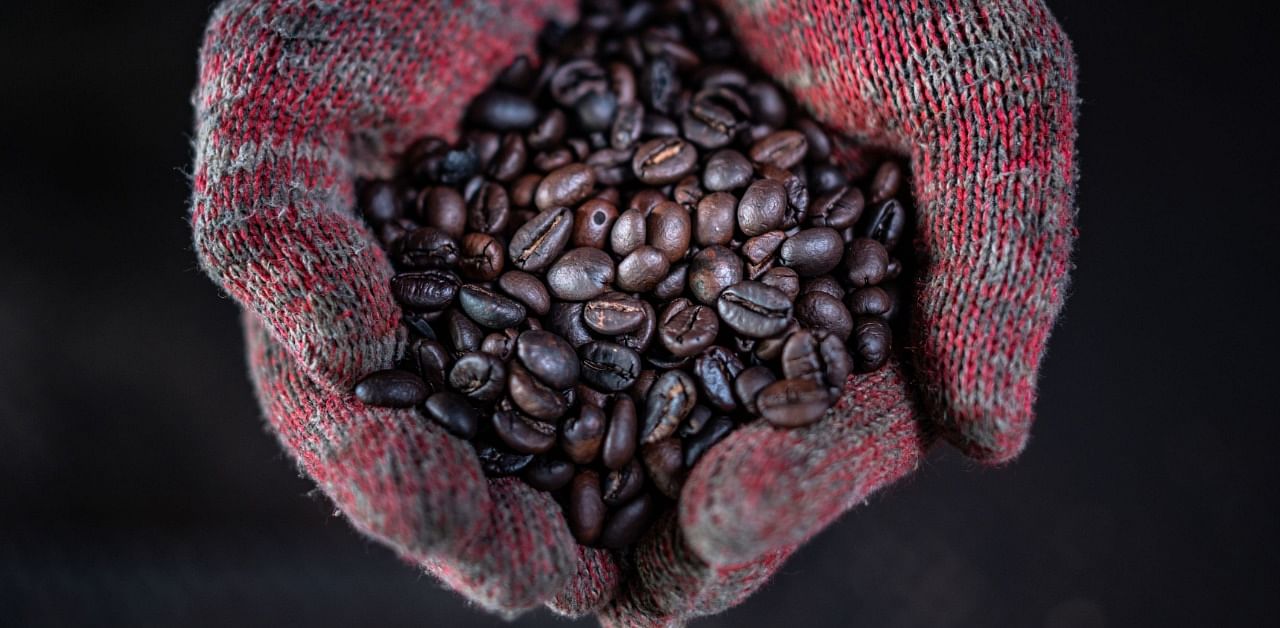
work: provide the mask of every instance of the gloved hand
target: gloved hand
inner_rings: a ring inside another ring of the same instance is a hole
[[[405,341],[396,304],[389,293],[390,264],[368,229],[352,212],[354,178],[388,175],[394,159],[411,140],[430,133],[452,138],[466,104],[518,54],[531,53],[545,18],[573,21],[576,9],[571,1],[442,3],[285,0],[276,2],[227,1],[211,17],[201,56],[199,85],[194,96],[197,131],[191,220],[196,251],[205,270],[244,308],[254,382],[272,427],[287,451],[359,530],[391,546],[485,608],[509,614],[551,601],[564,613],[579,614],[598,608],[614,591],[618,572],[607,552],[577,547],[551,497],[513,479],[486,481],[471,447],[409,411],[366,407],[352,397],[353,382],[368,372],[392,366]]]
[[[678,513],[639,545],[621,596],[602,613],[607,626],[677,625],[689,617],[714,613],[747,597],[797,547],[871,492],[915,469],[932,433],[939,433],[975,460],[992,465],[1008,461],[1024,449],[1032,420],[1037,372],[1046,341],[1064,299],[1074,236],[1075,66],[1070,43],[1040,0],[718,0],[746,51],[820,121],[845,134],[910,157],[918,219],[914,244],[918,269],[907,362],[851,379],[835,414],[806,428],[783,430],[758,422],[733,432],[697,464],[683,489]]]

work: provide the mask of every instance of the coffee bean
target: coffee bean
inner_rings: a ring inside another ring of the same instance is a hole
[[[809,197],[808,188],[802,176],[785,169],[778,168],[769,164],[763,164],[760,168],[760,174],[767,179],[778,181],[783,184],[787,199],[787,203],[781,228],[788,231],[805,221],[808,215]]]
[[[580,247],[568,251],[555,262],[548,271],[546,276],[547,286],[552,294],[559,299],[575,301],[585,301],[596,297],[605,292],[615,277],[615,270],[612,258],[602,250],[588,247]]]
[[[560,254],[568,243],[572,232],[573,222],[572,212],[566,206],[544,210],[529,221],[520,226],[513,236],[508,247],[508,253],[512,265],[521,270],[532,272],[540,270],[551,264]]]
[[[588,328],[605,335],[615,336],[635,330],[644,322],[645,311],[639,298],[620,292],[608,292],[586,303],[583,312],[583,319]]]
[[[662,440],[674,434],[680,423],[688,414],[697,400],[696,386],[691,377],[683,371],[671,370],[659,376],[646,396],[641,441],[647,444]]]
[[[480,402],[488,402],[497,399],[505,390],[507,373],[502,361],[489,353],[479,352],[465,353],[454,363],[449,373],[448,383],[451,388],[471,399]]]
[[[669,264],[665,255],[657,249],[651,246],[644,245],[636,248],[619,263],[617,270],[617,285],[619,289],[631,292],[646,292],[654,289],[657,285],[666,275],[669,269]]]
[[[384,407],[407,408],[422,402],[427,397],[428,388],[425,382],[415,374],[403,370],[390,369],[372,372],[355,385],[354,393],[357,399],[367,405]]]
[[[711,345],[719,332],[719,321],[711,307],[693,303],[687,299],[681,298],[671,302],[663,311],[658,322],[658,336],[664,347],[675,357],[685,357],[694,355]]]
[[[869,238],[879,242],[887,249],[894,249],[906,228],[906,211],[900,202],[895,199],[890,199],[872,207],[872,208],[858,225],[858,234],[862,237]]]
[[[829,332],[844,341],[848,339],[852,331],[853,325],[853,318],[846,306],[837,298],[828,293],[820,291],[809,291],[799,297],[794,305],[794,314],[797,320],[807,328]]]
[[[578,472],[572,481],[567,514],[568,525],[576,540],[583,545],[593,545],[601,535],[606,510],[602,499],[599,476],[595,470],[586,469]]]
[[[415,366],[419,374],[433,392],[443,390],[447,372],[451,368],[452,359],[443,344],[436,340],[427,338],[418,338],[413,340],[410,351]]]
[[[557,108],[553,108],[544,113],[527,135],[527,143],[529,148],[535,150],[545,150],[560,144],[567,128],[567,121],[563,111]]]
[[[740,359],[730,350],[720,346],[711,346],[696,358],[694,370],[701,392],[702,401],[724,412],[732,411],[737,405],[734,397],[733,384],[744,368]]]
[[[656,488],[669,498],[678,499],[687,473],[683,461],[684,457],[680,440],[676,438],[665,438],[646,444],[642,447],[641,456],[648,476]]]
[[[894,161],[886,161],[881,164],[877,170],[870,186],[871,203],[880,203],[894,197],[900,188],[903,176],[901,167]]]
[[[752,415],[760,414],[756,403],[756,398],[760,391],[778,379],[773,371],[765,366],[753,366],[742,371],[734,381],[734,394],[739,403]]]
[[[525,169],[528,159],[528,149],[523,136],[518,133],[508,133],[502,136],[497,153],[487,169],[489,176],[494,180],[505,183],[515,180]]]
[[[815,161],[825,161],[831,156],[832,144],[829,135],[815,122],[809,118],[801,118],[796,123],[797,130],[804,134],[807,144],[806,160]]]
[[[845,257],[848,281],[855,287],[863,287],[879,283],[884,277],[887,270],[888,254],[880,242],[867,238],[858,238],[851,243]]]
[[[780,90],[771,83],[758,81],[750,84],[747,88],[746,93],[754,116],[768,126],[778,127],[786,123],[787,107],[785,99]]]
[[[739,126],[739,116],[744,114],[745,103],[729,88],[713,87],[699,92],[693,99],[689,107],[681,117],[681,129],[685,137],[705,149],[714,149],[723,147],[731,142]]]
[[[446,314],[446,328],[455,354],[460,355],[465,353],[478,351],[485,335],[478,325],[464,313],[457,309],[449,309]]]
[[[443,186],[433,186],[423,190],[417,201],[419,209],[419,219],[424,225],[439,229],[454,240],[461,238],[466,228],[466,222],[467,216],[466,205],[461,194],[452,188]]]
[[[525,454],[509,452],[489,444],[477,446],[476,452],[483,472],[490,477],[500,477],[518,475],[528,468],[535,458],[534,454]]]
[[[822,275],[808,280],[805,284],[802,291],[803,293],[814,292],[823,292],[839,300],[844,298],[845,292],[840,282],[830,275]]]
[[[782,183],[771,179],[761,179],[754,182],[747,188],[737,206],[737,218],[739,229],[748,236],[757,236],[780,227],[783,223],[786,206],[786,192]]]
[[[827,388],[834,395],[839,393],[853,367],[852,361],[842,339],[837,336],[821,332],[813,333],[807,330],[800,330],[788,337],[781,353],[781,360],[784,376],[790,379],[807,379]]]
[[[612,203],[598,199],[591,199],[579,206],[574,215],[574,226],[571,243],[576,247],[585,247],[604,248],[614,224],[619,215],[617,207]]]
[[[542,456],[538,456],[524,470],[521,477],[527,484],[536,489],[549,492],[558,490],[568,484],[572,479],[576,472],[574,465],[563,460]]]
[[[428,270],[396,274],[391,280],[391,291],[397,302],[406,307],[417,310],[432,311],[440,310],[448,306],[456,296],[460,283],[457,277],[450,272],[438,270]]]
[[[546,420],[559,419],[568,408],[567,400],[556,391],[541,382],[518,362],[511,362],[508,367],[508,376],[507,387],[510,398],[517,408],[532,417]]]
[[[714,305],[722,291],[729,286],[739,283],[743,278],[743,270],[741,258],[724,246],[712,245],[698,252],[693,258],[689,266],[688,285],[689,289],[697,300],[708,305]]]
[[[724,290],[717,301],[717,310],[722,321],[742,335],[753,338],[767,338],[780,332],[791,322],[792,304],[785,294],[776,289],[755,281],[743,281]]]
[[[616,96],[609,92],[589,92],[577,100],[574,107],[579,126],[587,132],[597,132],[609,130],[613,121],[618,108],[618,102]]]
[[[663,301],[667,301],[675,298],[684,292],[687,282],[688,264],[683,262],[672,266],[666,276],[653,288],[652,293],[655,298]]]
[[[534,194],[538,185],[541,183],[542,176],[536,173],[530,173],[519,176],[512,186],[509,196],[512,207],[519,208],[527,208],[532,206]],[[514,211],[513,216],[509,219],[509,223],[524,224],[514,220]]]
[[[808,143],[803,133],[792,130],[782,130],[771,134],[753,144],[749,152],[749,157],[755,162],[761,164],[768,164],[783,169],[788,169],[794,167],[802,161],[808,149]]]
[[[639,209],[631,208],[621,213],[611,229],[610,236],[610,246],[614,253],[620,256],[627,256],[645,243],[647,235],[645,213]]]
[[[663,253],[669,263],[675,263],[684,257],[688,250],[692,235],[691,219],[688,211],[675,202],[665,201],[653,208],[647,220],[646,228],[649,244]]]
[[[475,153],[470,146],[461,145],[461,146],[445,151],[441,157],[439,162],[437,179],[439,183],[451,186],[459,184],[474,176],[479,166],[479,161]]]
[[[629,501],[643,490],[645,476],[641,463],[634,458],[620,469],[612,470],[606,474],[603,480],[602,491],[603,500],[607,506],[616,506]]]
[[[637,148],[632,164],[633,172],[641,182],[651,185],[662,185],[675,182],[691,173],[696,165],[698,155],[695,146],[677,137],[665,137],[646,141]]]
[[[869,286],[857,290],[850,294],[847,302],[849,311],[852,315],[861,316],[880,316],[887,317],[892,305],[890,295],[882,288],[878,286]]]
[[[784,241],[781,246],[779,256],[781,263],[794,269],[801,277],[811,277],[828,273],[838,266],[843,256],[844,243],[838,232],[834,229],[827,227],[817,227],[802,230]]]
[[[697,404],[683,422],[677,430],[676,434],[681,438],[687,438],[693,436],[703,428],[712,418],[712,410],[706,406],[701,404]]]
[[[525,306],[529,312],[542,317],[547,314],[550,308],[550,296],[545,286],[538,278],[531,274],[517,270],[512,270],[504,273],[498,278],[498,287],[508,295]]]
[[[562,337],[547,331],[534,330],[521,333],[516,344],[516,353],[521,365],[542,382],[555,389],[567,388],[577,381],[579,374],[578,359],[573,347]]]
[[[629,502],[619,507],[610,514],[602,529],[599,539],[599,544],[603,547],[613,549],[622,549],[637,541],[651,522],[656,512],[655,500],[647,493],[642,493]]]
[[[559,167],[549,172],[538,185],[534,198],[535,205],[542,211],[564,206],[572,207],[591,196],[596,184],[594,171],[586,164],[578,163],[572,163]]]
[[[800,292],[800,281],[798,273],[794,270],[784,266],[769,268],[759,279],[761,283],[777,289],[785,294],[788,299],[794,301]]]
[[[808,172],[808,189],[811,194],[819,198],[840,190],[848,184],[849,180],[838,166],[828,163],[817,163],[810,166]],[[813,226],[823,226],[818,223]],[[814,212],[810,211],[811,218]]]
[[[695,238],[698,244],[704,246],[729,244],[733,237],[736,218],[737,199],[727,192],[716,192],[703,198],[697,205],[695,216]]]
[[[759,392],[756,401],[760,414],[770,423],[779,427],[799,427],[811,424],[822,418],[830,405],[830,395],[825,387],[808,379],[784,379],[772,383]]]
[[[485,336],[481,344],[481,352],[491,355],[505,362],[514,354],[516,342],[519,332],[513,328],[509,328],[499,332],[493,332]]]
[[[677,124],[669,118],[660,114],[650,112],[645,114],[642,135],[647,138],[672,136],[679,134],[679,128]]]
[[[639,300],[643,313],[641,324],[631,332],[620,335],[615,338],[616,342],[633,350],[640,354],[648,350],[656,332],[657,324],[657,316],[653,307],[646,300]]]
[[[592,336],[582,319],[583,303],[552,302],[547,319],[548,328],[565,339],[576,348],[592,340]]]
[[[510,213],[510,200],[505,188],[493,183],[484,183],[469,200],[466,217],[466,227],[472,231],[493,234],[501,233],[506,227]]]
[[[601,461],[608,469],[620,469],[633,459],[637,441],[637,416],[635,406],[630,396],[617,396],[611,409],[609,424],[601,451]]]
[[[486,287],[476,284],[466,284],[459,290],[458,301],[466,315],[480,325],[493,329],[501,329],[518,325],[525,319],[526,313],[523,305]]]
[[[563,107],[569,107],[588,94],[594,92],[602,93],[608,91],[608,77],[604,69],[594,61],[587,59],[577,59],[562,64],[552,75],[549,87],[552,98]]]
[[[892,333],[888,324],[881,318],[873,316],[864,316],[858,318],[855,323],[850,347],[857,372],[862,373],[874,371],[880,368],[888,359],[892,342]]]
[[[393,221],[400,217],[401,213],[400,192],[395,185],[388,181],[371,181],[360,192],[358,205],[365,220],[373,225],[382,225]]]
[[[591,341],[579,346],[578,351],[581,361],[580,371],[583,379],[593,386],[608,391],[621,391],[631,386],[641,369],[641,359],[635,351],[623,345],[602,341]]]
[[[467,114],[468,120],[482,127],[502,131],[513,131],[527,129],[536,122],[539,112],[534,102],[523,95],[503,90],[490,90],[479,95],[472,101]]]
[[[478,428],[479,420],[477,413],[462,395],[451,392],[437,392],[426,399],[423,408],[424,414],[450,433],[460,438],[469,439],[475,436]]]
[[[684,441],[684,452],[683,463],[686,468],[692,469],[704,454],[712,447],[731,433],[735,427],[735,423],[727,417],[719,417],[712,420],[695,435]]]
[[[472,233],[466,234],[462,240],[461,253],[458,265],[463,275],[470,280],[483,282],[495,280],[501,273],[505,259],[503,249],[495,237],[487,233]]]
[[[423,227],[406,234],[397,241],[395,261],[399,267],[411,269],[449,269],[457,263],[457,247],[453,239],[442,231],[433,227]]]
[[[491,424],[493,431],[507,446],[518,452],[535,454],[544,453],[551,450],[556,442],[556,426],[546,422],[533,419],[513,410],[497,410],[491,416]]]
[[[656,112],[666,114],[672,111],[674,102],[681,90],[681,84],[674,62],[664,57],[656,57],[642,68],[639,82],[640,88],[646,107]],[[670,134],[674,135],[676,130],[673,124]]]
[[[643,105],[637,101],[620,105],[614,118],[610,130],[610,144],[613,148],[621,150],[631,149],[639,140],[644,130],[645,109]]]
[[[750,183],[753,172],[753,168],[747,158],[737,151],[730,149],[724,149],[714,153],[709,157],[702,174],[702,183],[706,190],[715,192],[736,190],[746,186]]]
[[[566,419],[562,426],[560,440],[561,448],[570,460],[578,464],[589,464],[595,460],[599,453],[606,434],[607,423],[604,411],[597,405],[582,404],[579,410],[578,416]]]

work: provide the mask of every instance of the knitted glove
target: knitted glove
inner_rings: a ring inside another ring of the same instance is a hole
[[[533,54],[535,38],[547,17],[572,22],[575,10],[572,1],[436,3],[284,0],[272,2],[229,1],[214,11],[202,50],[196,108],[194,194],[191,218],[196,252],[207,273],[244,308],[253,376],[262,405],[282,445],[355,526],[425,568],[485,608],[510,614],[551,601],[564,613],[580,614],[597,608],[613,594],[618,573],[607,553],[577,547],[551,497],[513,480],[486,481],[471,447],[407,411],[365,407],[350,395],[357,377],[391,365],[405,342],[388,282],[393,271],[371,233],[352,212],[354,178],[387,175],[408,142],[426,134],[453,137],[465,105],[518,54]]]
[[[940,433],[974,459],[993,465],[1010,460],[1024,448],[1032,419],[1037,373],[1046,341],[1065,294],[1074,230],[1075,67],[1070,44],[1040,0],[719,0],[745,50],[819,119],[842,133],[910,157],[918,218],[914,245],[918,269],[908,355],[913,385],[906,385],[899,365],[851,379],[834,415],[803,429],[781,430],[760,422],[735,431],[701,460],[684,487],[677,516],[640,542],[621,595],[603,614],[604,624],[623,626],[678,625],[685,618],[717,612],[747,596],[798,546],[871,492],[914,469],[932,431]]]

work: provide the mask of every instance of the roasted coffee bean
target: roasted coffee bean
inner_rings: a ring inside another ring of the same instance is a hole
[[[521,474],[533,462],[535,455],[529,454],[513,453],[489,444],[477,446],[476,452],[483,472],[490,477],[501,477]]]
[[[725,149],[713,153],[709,158],[702,172],[703,187],[707,190],[712,192],[733,190],[743,188],[749,184],[754,170],[747,158],[737,151],[730,149]]]
[[[484,333],[477,324],[462,311],[452,308],[446,312],[446,328],[455,354],[460,355],[465,353],[478,351],[484,338]]]
[[[577,301],[589,300],[605,292],[614,279],[615,271],[613,260],[602,250],[589,247],[579,247],[569,251],[559,258],[547,272],[546,278],[548,290],[558,299]]]
[[[701,392],[701,400],[721,411],[726,412],[732,411],[737,405],[734,396],[733,383],[745,367],[733,351],[720,346],[711,346],[696,358],[694,370]]]
[[[749,157],[755,162],[761,164],[768,164],[783,169],[788,169],[794,167],[802,161],[808,149],[807,140],[802,132],[791,130],[781,130],[771,134],[753,144],[749,152]]]
[[[397,251],[399,248],[399,242],[403,237],[417,228],[415,223],[411,220],[403,218],[399,218],[376,227],[376,235],[387,251]]]
[[[526,467],[521,476],[523,480],[533,488],[547,492],[555,491],[569,484],[576,472],[574,465],[566,461],[539,455]]]
[[[600,93],[608,91],[608,76],[602,67],[590,59],[577,59],[563,64],[552,75],[549,87],[551,96],[560,106],[569,107],[588,94],[595,92]]]
[[[781,228],[789,231],[806,220],[808,214],[809,198],[808,188],[802,176],[785,169],[778,168],[769,164],[765,164],[760,167],[760,172],[765,178],[782,183],[787,196],[787,203]]]
[[[644,129],[645,110],[643,104],[636,102],[620,104],[610,127],[610,144],[613,148],[621,150],[631,149],[639,140]]]
[[[458,296],[459,304],[468,317],[480,325],[493,329],[502,329],[516,326],[525,320],[526,312],[523,305],[486,287],[476,284],[466,284],[461,287]]]
[[[490,90],[477,96],[468,109],[467,117],[469,121],[482,127],[502,131],[524,130],[532,126],[537,120],[539,112],[534,102],[527,97],[513,92],[501,90]]]
[[[774,382],[759,392],[756,401],[759,412],[769,423],[779,427],[798,427],[811,424],[822,418],[830,406],[831,397],[826,387],[808,379],[785,379]]]
[[[853,326],[853,318],[848,309],[839,299],[826,292],[814,290],[805,293],[797,299],[794,308],[795,319],[808,329],[825,331],[838,337],[843,341],[849,339]]]
[[[659,114],[650,112],[645,114],[643,129],[643,136],[648,138],[673,136],[679,134],[679,127],[674,121],[667,117]]]
[[[632,164],[633,172],[641,182],[651,185],[662,185],[675,182],[690,174],[696,166],[698,157],[697,150],[693,145],[677,137],[665,137],[646,141],[637,148]]]
[[[743,268],[741,259],[725,246],[713,245],[703,249],[695,255],[689,265],[688,286],[695,298],[703,304],[714,305],[723,289],[743,281]]]
[[[458,259],[457,244],[445,232],[433,227],[423,227],[406,234],[397,241],[395,260],[399,267],[411,269],[447,269],[453,267]]]
[[[644,322],[645,310],[640,299],[621,292],[608,292],[586,303],[583,312],[583,319],[587,327],[598,333],[611,336],[616,336],[635,330]]]
[[[510,199],[504,187],[493,183],[484,183],[469,200],[466,218],[466,227],[472,231],[493,234],[501,233],[506,227],[510,213]]]
[[[841,189],[848,184],[849,180],[837,165],[827,163],[818,163],[810,166],[808,172],[808,190],[812,196],[819,198]],[[814,212],[810,211],[811,218]]]
[[[631,196],[627,209],[635,209],[640,211],[646,217],[651,213],[652,209],[660,203],[668,200],[667,196],[658,188],[647,187],[638,191]]]
[[[476,155],[478,172],[487,170],[500,148],[501,136],[494,131],[482,130],[469,130],[464,135],[464,142],[470,146],[472,152]],[[478,174],[468,179],[468,186],[474,181],[483,181]]]
[[[528,149],[523,137],[518,133],[506,133],[501,139],[497,153],[488,167],[487,172],[492,179],[503,183],[512,181],[524,171],[528,158]]]
[[[594,171],[586,164],[578,163],[571,163],[552,170],[539,184],[535,192],[534,201],[537,208],[543,211],[563,206],[572,207],[591,196],[596,184]]]
[[[779,251],[779,259],[782,264],[792,268],[802,277],[811,277],[828,273],[838,266],[843,256],[844,243],[837,230],[827,227],[817,227],[802,230],[784,241]]]
[[[731,142],[739,126],[738,114],[733,107],[715,97],[721,92],[732,94],[730,90],[723,88],[712,88],[699,93],[694,97],[689,107],[681,117],[681,129],[684,136],[704,149],[716,149],[725,146]]]
[[[688,210],[695,206],[705,195],[697,176],[691,175],[680,180],[675,186],[672,191],[672,196],[675,202]]]
[[[578,351],[581,361],[580,371],[584,380],[591,385],[604,390],[616,392],[624,390],[631,386],[641,369],[641,358],[634,350],[619,344],[602,341],[591,341],[579,346]]]
[[[906,228],[906,212],[902,204],[895,199],[889,199],[871,208],[858,225],[857,233],[862,237],[869,238],[879,242],[887,249],[894,249]]]
[[[574,105],[574,109],[579,126],[587,132],[597,132],[609,130],[618,109],[617,97],[609,92],[590,92],[581,97]]]
[[[754,182],[747,188],[737,206],[737,219],[739,229],[748,236],[756,236],[780,228],[783,222],[787,204],[786,191],[782,183],[771,179],[761,179]]]
[[[677,297],[684,292],[687,282],[688,264],[682,262],[678,264],[673,265],[665,277],[653,289],[652,293],[655,298],[665,301],[673,299]]]
[[[563,111],[557,108],[553,108],[544,113],[533,128],[529,131],[526,139],[529,148],[533,150],[545,150],[560,144],[567,128],[567,121]]]
[[[602,498],[599,476],[595,470],[585,469],[578,472],[572,481],[567,516],[568,525],[576,540],[583,545],[593,545],[601,535],[606,511]]]
[[[459,147],[448,150],[440,157],[438,172],[438,182],[445,185],[452,186],[462,183],[474,176],[479,166],[479,161],[475,153],[469,146],[459,146]]]
[[[631,332],[620,335],[615,338],[616,342],[633,350],[640,354],[648,350],[656,332],[657,324],[657,315],[653,307],[645,300],[638,301],[643,309],[643,318],[641,324]]]
[[[658,336],[663,346],[673,356],[679,358],[695,355],[713,343],[719,331],[719,320],[711,307],[693,303],[687,299],[679,298],[669,304],[659,317]]]
[[[641,492],[644,486],[644,471],[640,462],[634,458],[619,470],[612,470],[605,475],[602,488],[603,500],[607,506],[616,506],[629,501]]]
[[[400,217],[401,213],[400,192],[395,185],[388,181],[373,181],[367,183],[360,192],[360,199],[358,205],[365,220],[372,225],[381,225],[391,222]]]
[[[859,238],[850,243],[845,259],[848,280],[853,287],[858,288],[877,284],[884,278],[889,260],[887,252],[880,242],[869,238]]]
[[[782,331],[791,322],[792,312],[792,304],[785,294],[776,289],[755,281],[743,281],[724,290],[717,301],[717,310],[722,321],[740,334],[753,338],[768,338]]]
[[[519,332],[513,328],[509,328],[500,332],[493,332],[485,336],[481,344],[481,352],[491,355],[505,362],[514,354],[516,342]]]
[[[520,226],[513,236],[508,247],[509,258],[513,266],[521,270],[532,272],[540,270],[551,264],[560,254],[568,243],[572,232],[573,218],[571,210],[565,207],[544,210],[529,221]]]
[[[601,461],[608,469],[621,469],[633,459],[637,443],[638,433],[637,429],[638,425],[635,404],[629,396],[619,395],[615,400],[610,412],[609,424],[601,450]]]
[[[891,297],[884,289],[878,286],[869,286],[857,290],[848,296],[847,304],[849,313],[856,316],[878,316],[887,317],[892,305]]]
[[[494,280],[501,274],[505,259],[502,246],[493,236],[487,233],[470,233],[463,237],[460,257],[458,265],[460,271],[468,280],[485,282]]]
[[[421,186],[438,180],[440,163],[449,146],[441,137],[429,136],[413,142],[406,151],[402,159],[405,173],[409,179]]]
[[[808,379],[828,388],[832,395],[838,394],[853,367],[852,361],[842,339],[835,335],[821,332],[813,333],[807,330],[799,330],[788,337],[781,353],[781,360],[784,376],[790,379]]]
[[[572,244],[576,247],[591,247],[604,249],[614,224],[619,215],[618,208],[612,203],[599,199],[591,199],[579,206],[574,215],[574,226],[572,236]]]
[[[880,368],[888,359],[892,342],[892,333],[888,324],[884,319],[874,316],[864,316],[858,318],[855,323],[850,346],[856,371],[862,373],[874,371]]]
[[[405,307],[417,310],[434,311],[441,310],[450,304],[456,296],[460,283],[457,277],[450,272],[438,270],[427,270],[396,274],[391,280],[391,291],[396,300]]]
[[[769,82],[758,81],[750,84],[745,91],[753,113],[756,118],[768,126],[777,127],[785,124],[788,111],[785,98],[777,87]]]
[[[462,395],[452,392],[438,392],[428,397],[423,405],[423,411],[426,416],[452,434],[460,438],[469,439],[475,437],[479,423],[479,417],[475,410]]]
[[[396,369],[389,369],[374,372],[364,377],[356,386],[354,391],[356,398],[364,404],[383,407],[407,408],[422,402],[427,396],[429,390],[422,378],[410,372]]]
[[[496,399],[505,391],[507,372],[502,361],[489,353],[481,352],[474,352],[461,355],[449,371],[448,383],[451,388],[471,399],[480,402],[488,402]]]
[[[656,488],[669,498],[678,499],[679,495],[687,474],[683,461],[684,457],[680,440],[671,436],[643,445],[641,455],[647,475]]]
[[[697,400],[696,384],[687,373],[677,370],[671,370],[659,376],[646,397],[641,435],[641,442],[648,444],[664,439],[674,434],[679,425],[692,409]]]
[[[646,229],[649,244],[663,253],[669,263],[676,263],[687,253],[692,236],[692,225],[688,210],[675,202],[665,201],[653,208],[647,219]]]
[[[776,381],[777,377],[769,367],[763,366],[753,366],[742,371],[734,381],[734,394],[739,403],[752,415],[760,414],[756,403],[756,398],[761,390]]]
[[[582,318],[582,312],[584,305],[580,303],[570,303],[557,301],[552,303],[547,318],[548,328],[565,339],[576,348],[591,341],[592,337]]]
[[[839,281],[830,275],[822,275],[811,279],[806,282],[801,293],[816,292],[825,292],[838,300],[844,298],[845,292]]]
[[[507,385],[509,397],[517,408],[534,418],[547,420],[558,419],[563,416],[568,407],[566,399],[556,391],[541,382],[531,373],[517,362],[512,362],[508,367],[508,378]]]
[[[816,226],[827,226],[838,230],[842,230],[854,226],[863,213],[865,204],[863,195],[861,190],[855,187],[843,187],[818,199],[814,206],[814,217],[810,222]]]
[[[631,150],[620,150],[609,148],[602,148],[588,155],[585,160],[586,165],[592,168],[595,174],[597,186],[614,186],[628,183],[631,179],[630,161],[632,154]]]
[[[509,195],[512,207],[519,208],[527,208],[532,206],[534,194],[538,185],[540,184],[542,176],[536,173],[529,173],[520,176],[511,187],[511,191]],[[509,224],[513,222],[516,224],[524,224],[514,220],[515,212],[512,212],[513,216],[508,220]]]
[[[671,112],[675,101],[681,90],[681,85],[674,62],[664,57],[656,57],[642,68],[639,83],[640,89],[646,107],[656,112],[665,114]],[[673,124],[671,134],[675,134],[676,130]]]
[[[516,344],[516,353],[520,363],[542,382],[555,389],[562,389],[571,386],[578,380],[579,372],[578,359],[573,347],[563,338],[549,331],[534,330],[521,333]]]
[[[617,270],[617,286],[622,290],[633,292],[647,292],[654,289],[666,275],[670,267],[666,256],[659,250],[651,246],[644,245],[636,248],[619,263]]]
[[[712,410],[703,404],[696,405],[677,430],[676,434],[682,439],[693,436],[703,428],[712,418]]]
[[[619,507],[609,514],[598,540],[600,546],[611,549],[622,549],[638,540],[652,521],[656,513],[655,500],[647,493],[641,493],[629,502]]]
[[[637,83],[634,71],[630,65],[620,62],[613,62],[608,65],[607,70],[609,75],[611,91],[616,94],[620,104],[631,104],[636,101],[637,93]],[[632,7],[632,11],[639,9],[652,11],[652,4],[641,3]],[[636,26],[621,25],[622,30],[630,30]]]
[[[820,125],[809,118],[800,118],[794,126],[806,137],[807,146],[806,159],[817,162],[826,160],[831,156],[832,146],[830,138]]]
[[[525,306],[529,312],[539,316],[546,315],[550,308],[551,299],[545,285],[534,275],[518,270],[512,270],[504,273],[498,278],[498,287],[508,295]]]
[[[733,238],[736,219],[737,198],[726,192],[716,192],[702,198],[696,206],[695,221],[695,239],[700,246],[722,245],[728,245]]]
[[[599,454],[608,427],[604,410],[597,405],[582,404],[577,416],[566,419],[562,426],[560,439],[561,449],[575,463],[584,465],[593,462]]]
[[[719,417],[710,421],[698,432],[692,437],[684,441],[683,458],[684,466],[688,469],[692,469],[706,452],[734,430],[735,424],[732,420],[726,417]]]
[[[780,357],[783,347],[788,337],[793,333],[801,329],[800,324],[793,319],[783,331],[769,338],[765,338],[760,340],[755,344],[753,352],[758,361],[768,362],[772,362],[776,360]]]
[[[800,281],[798,273],[794,270],[784,266],[769,268],[758,280],[762,283],[783,292],[789,300],[794,301],[800,292]]]
[[[880,203],[894,197],[897,193],[901,185],[903,177],[901,168],[895,161],[886,161],[879,166],[871,183],[870,192],[872,203]]]
[[[613,226],[610,233],[610,247],[616,255],[625,256],[629,254],[645,243],[647,234],[645,213],[641,209],[630,208],[620,214]]]
[[[431,390],[437,392],[443,390],[446,379],[446,375],[452,365],[452,359],[447,350],[439,341],[428,338],[417,338],[412,341],[410,353],[418,373],[427,384]]]
[[[493,431],[504,444],[518,452],[536,454],[545,453],[551,450],[556,443],[556,425],[533,419],[513,410],[503,410],[499,409],[491,415],[491,424]]]

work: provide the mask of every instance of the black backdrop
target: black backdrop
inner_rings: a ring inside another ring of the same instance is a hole
[[[1073,291],[1045,362],[1034,440],[1019,462],[999,471],[983,470],[940,448],[914,478],[877,496],[802,549],[771,584],[745,604],[699,626],[981,626],[1263,625],[1276,622],[1277,556],[1273,452],[1278,416],[1268,395],[1275,387],[1277,243],[1280,212],[1275,203],[1277,81],[1269,65],[1275,16],[1223,3],[1191,14],[1164,2],[1080,3],[1052,0],[1082,63],[1080,237]],[[0,11],[0,566],[0,625],[502,625],[354,533],[296,473],[263,428],[245,376],[235,307],[197,269],[184,224],[195,55],[208,5],[169,1],[4,3]],[[564,624],[541,611],[515,625]]]

